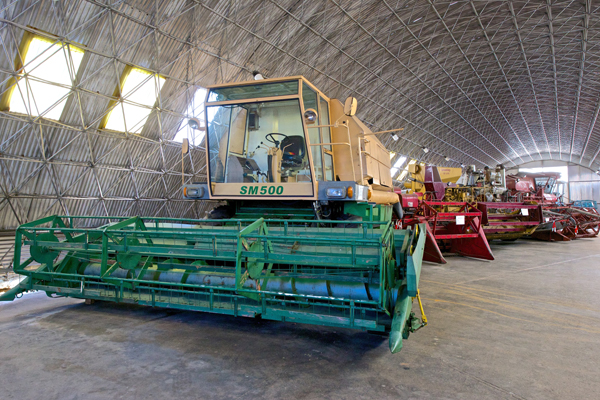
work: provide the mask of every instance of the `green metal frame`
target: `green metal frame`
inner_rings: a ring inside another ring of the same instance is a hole
[[[349,202],[344,204],[344,212],[356,216],[361,217],[363,221],[378,222],[386,222],[392,220],[392,206],[388,205],[375,204],[371,203],[363,203]]]
[[[338,227],[339,221],[327,221],[244,219],[220,220],[202,220],[131,217],[107,217],[110,223],[94,228],[76,226],[99,224],[100,219],[95,217],[51,216],[19,226],[16,232],[14,271],[27,277],[17,288],[1,296],[0,300],[11,300],[23,290],[42,290],[48,294],[226,314],[384,332],[391,332],[390,348],[394,353],[402,347],[402,338],[408,337],[408,330],[419,329],[411,309],[419,278],[426,230],[394,230],[391,222],[371,221],[344,221],[344,228]],[[21,264],[22,244],[29,245],[32,256]]]

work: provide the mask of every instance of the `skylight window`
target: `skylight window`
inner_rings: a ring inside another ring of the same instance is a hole
[[[398,172],[403,163],[406,161],[407,157],[405,156],[400,156],[393,166],[391,170],[391,176],[394,177]]]
[[[568,182],[568,166],[555,166],[553,167],[547,167],[525,168],[519,168],[519,172],[528,173],[560,173],[560,177],[559,181]]]
[[[181,122],[173,141],[181,143],[187,137],[191,145],[198,146],[202,143],[205,135],[205,131],[193,129],[188,125],[188,118],[197,118],[200,122],[200,127],[204,127],[206,126],[204,118],[204,103],[207,91],[203,88],[199,88],[195,93],[185,113],[186,117]]]
[[[158,97],[161,88],[165,80],[163,77],[141,69],[131,68],[123,80],[121,92],[122,96],[109,114],[107,121],[104,128],[109,130],[133,133],[139,133],[144,126]]]
[[[416,164],[416,160],[413,159],[407,164],[397,179],[398,181],[402,181],[408,174],[409,166],[412,165]]]
[[[66,104],[66,101],[85,51],[71,45],[36,36],[29,35],[24,38],[24,51],[22,55],[24,68],[20,72],[20,76],[17,80],[16,84],[7,95],[9,96],[9,111],[57,120],[59,119]]]

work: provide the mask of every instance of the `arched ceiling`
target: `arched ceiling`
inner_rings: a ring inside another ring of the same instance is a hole
[[[14,61],[25,31],[56,35],[60,41],[85,46],[85,55],[64,111],[58,121],[0,111],[1,226],[11,226],[51,212],[76,214],[202,216],[203,206],[181,201],[180,151],[172,140],[197,86],[250,79],[252,70],[260,70],[267,78],[302,74],[333,98],[358,97],[360,118],[375,130],[405,128],[398,142],[384,135],[382,139],[390,150],[436,164],[516,165],[535,160],[563,160],[596,169],[600,166],[600,127],[596,124],[600,110],[599,27],[598,4],[591,1],[507,1],[361,0],[217,1],[65,0],[51,1],[7,0],[0,3],[0,84],[4,93],[17,72]],[[125,65],[140,67],[160,73],[167,80],[141,134],[112,133],[99,129]],[[202,153],[186,158],[186,180],[201,180],[204,172]]]

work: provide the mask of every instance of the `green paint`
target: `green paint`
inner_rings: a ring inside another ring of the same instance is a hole
[[[341,228],[338,221],[309,221],[305,219],[232,219],[219,227],[203,220],[160,218],[108,218],[112,223],[96,228],[71,228],[95,224],[91,217],[56,216],[24,224],[16,232],[14,271],[29,278],[16,289],[3,296],[1,300],[12,300],[20,291],[35,289],[70,297],[123,302],[252,317],[260,316],[265,319],[386,332],[390,332],[390,349],[394,352],[401,348],[403,338],[419,326],[411,311],[411,297],[418,284],[423,248],[424,230],[417,235],[412,231],[395,231],[390,221],[381,221],[389,214],[383,206],[347,208],[372,221],[357,222],[354,228]],[[22,238],[24,245],[31,245],[31,253],[46,262],[36,270],[26,269],[34,257],[21,264]],[[60,262],[53,263],[55,254],[65,256]]]
[[[378,222],[387,222],[391,220],[392,214],[392,206],[388,205],[374,204],[367,203],[345,202],[344,205],[344,213],[345,213],[360,217],[365,221]]]
[[[284,190],[283,186],[274,186],[242,186],[240,190],[240,195],[247,195],[245,194],[252,195],[282,195]]]

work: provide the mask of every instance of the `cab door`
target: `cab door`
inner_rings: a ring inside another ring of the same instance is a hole
[[[302,88],[302,97],[304,110],[313,109],[318,115],[318,120],[316,126],[308,126],[308,132],[314,167],[315,175],[317,181],[335,181],[333,153],[331,144],[331,129],[327,126],[323,127],[323,125],[330,125],[330,121],[329,104],[327,100],[305,83],[303,81]]]
[[[315,177],[317,181],[324,181],[323,170],[323,165],[321,132],[321,128],[315,128],[316,125],[321,125],[317,120],[317,124],[309,125],[308,126],[308,132],[310,143],[310,149],[312,156]],[[319,110],[319,97],[316,91],[314,90],[304,82],[302,84],[302,99],[305,112],[311,109],[320,115]]]
[[[320,127],[321,141],[325,145],[321,146],[323,164],[324,180],[327,181],[335,181],[334,164],[332,146],[328,143],[332,143],[331,138],[331,128],[326,126],[321,128]],[[323,98],[319,96],[319,125],[330,125],[329,103]]]

